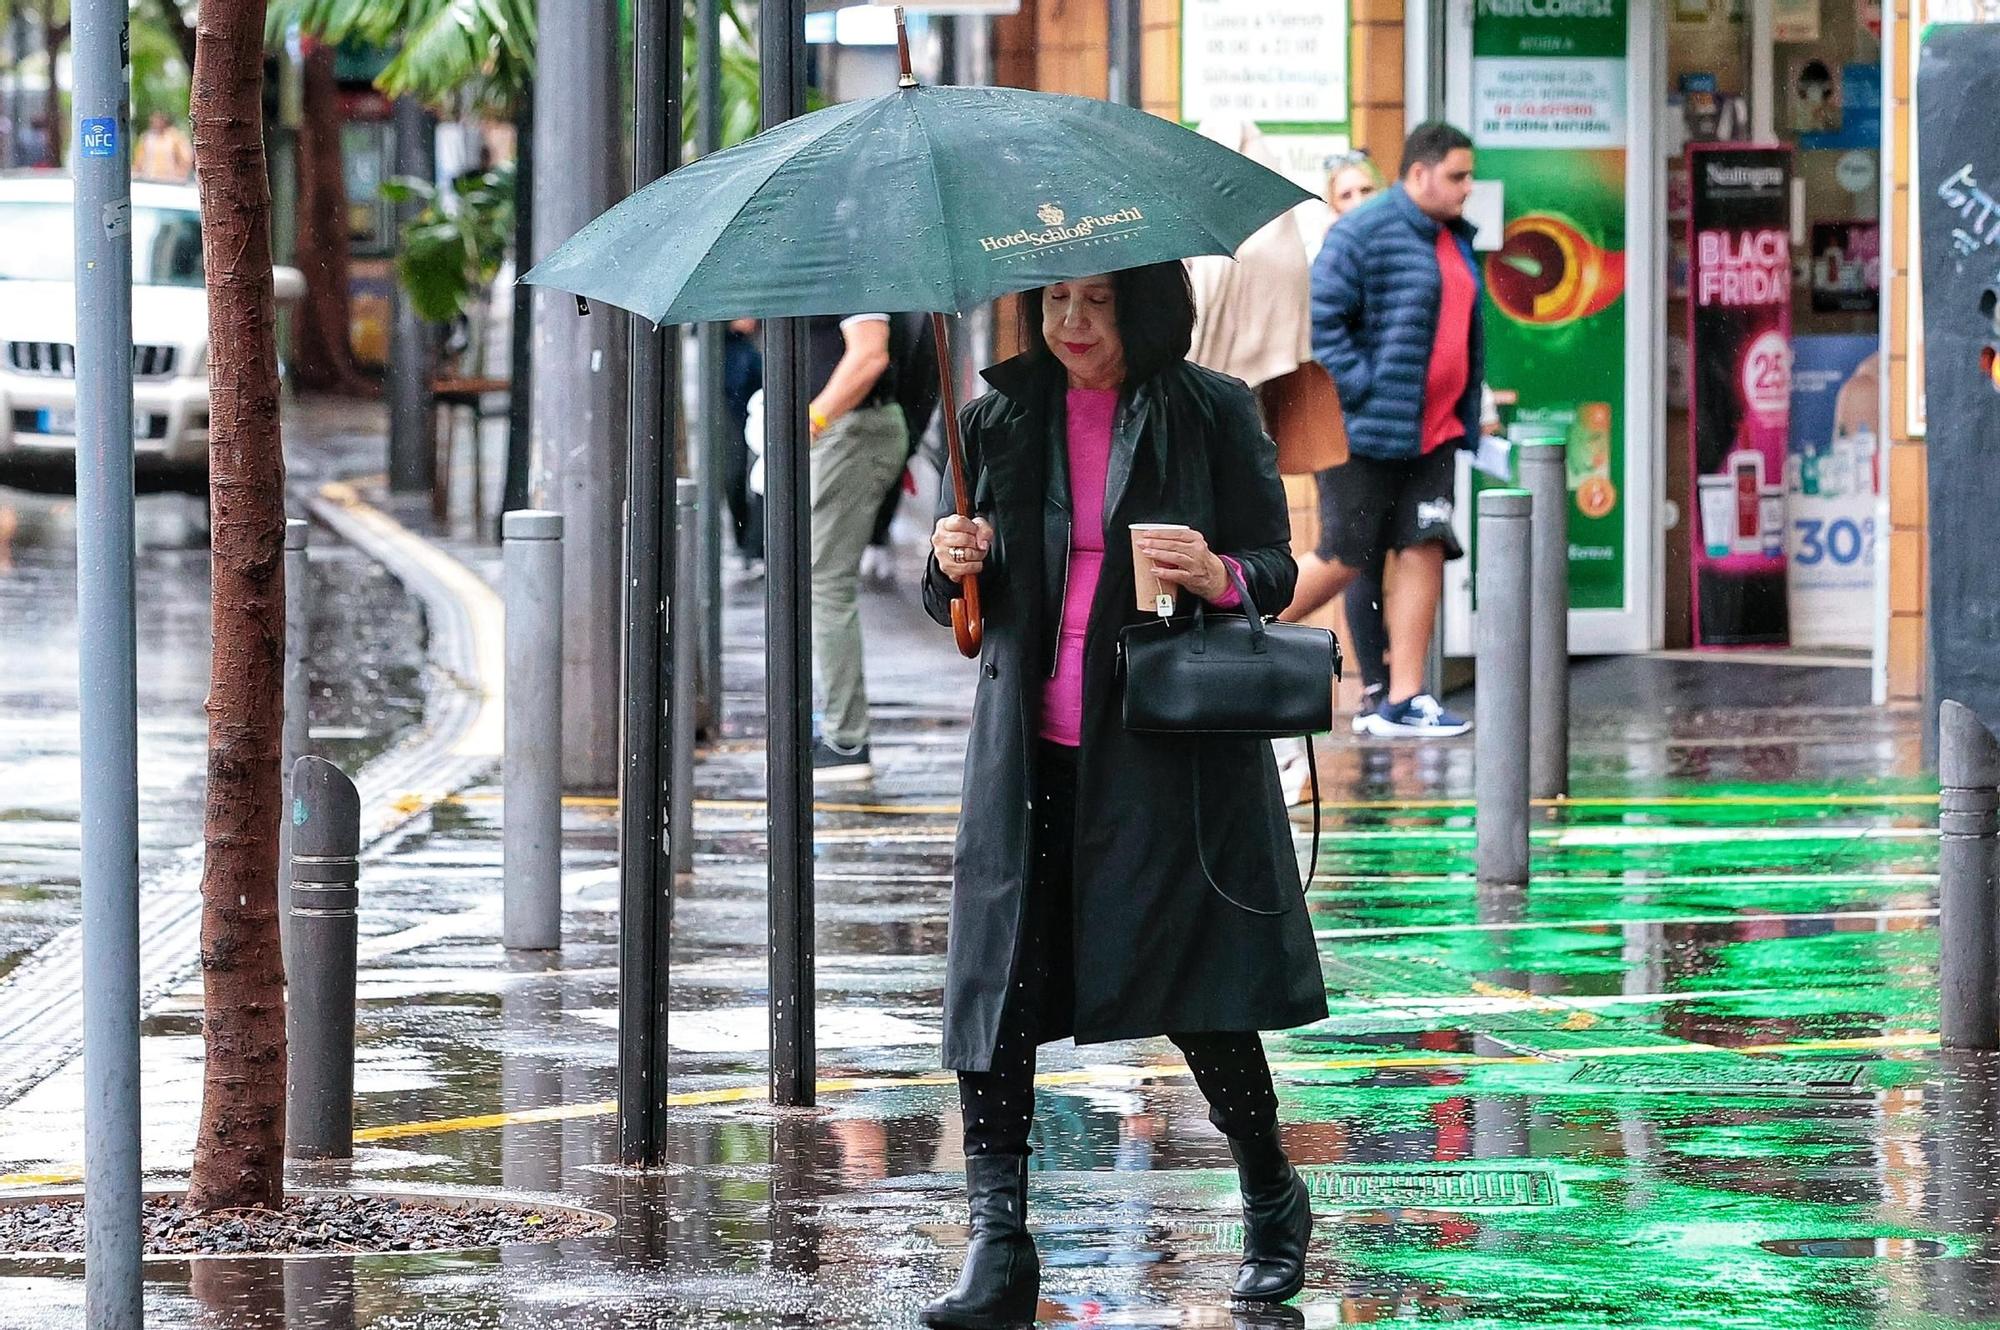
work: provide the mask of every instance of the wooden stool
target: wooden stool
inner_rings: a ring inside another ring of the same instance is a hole
[[[449,515],[452,457],[454,450],[456,413],[459,408],[470,410],[472,422],[472,505],[475,526],[483,522],[483,479],[481,422],[490,415],[506,415],[505,400],[498,411],[488,411],[486,404],[493,396],[507,394],[511,382],[504,378],[453,376],[436,377],[431,385],[434,407],[445,409],[447,426],[436,453],[436,470],[432,501],[433,516],[442,521]]]

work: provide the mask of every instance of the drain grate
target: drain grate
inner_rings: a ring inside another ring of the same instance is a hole
[[[1693,1062],[1684,1058],[1655,1062],[1628,1060],[1583,1063],[1571,1075],[1572,1084],[1659,1091],[1722,1091],[1743,1093],[1814,1094],[1852,1094],[1866,1091],[1863,1064],[1851,1062],[1791,1061],[1735,1056],[1715,1061]]]
[[[1476,1209],[1554,1206],[1558,1199],[1556,1181],[1550,1172],[1525,1169],[1367,1169],[1332,1167],[1307,1167],[1299,1169],[1314,1200],[1336,1207],[1365,1208]]]

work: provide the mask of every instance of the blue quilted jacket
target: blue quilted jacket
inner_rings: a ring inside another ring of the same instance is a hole
[[[1352,452],[1381,460],[1418,457],[1427,371],[1435,335],[1441,283],[1435,248],[1440,225],[1450,225],[1478,286],[1481,276],[1471,248],[1472,226],[1462,220],[1441,224],[1420,210],[1399,184],[1333,225],[1311,269],[1312,347],[1317,360],[1328,370],[1338,389]],[[1471,320],[1468,385],[1457,406],[1468,444],[1477,441],[1484,351],[1480,303],[1476,296]]]

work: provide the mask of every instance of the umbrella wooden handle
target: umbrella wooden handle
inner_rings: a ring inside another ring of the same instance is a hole
[[[960,585],[961,595],[950,602],[953,632],[960,654],[969,659],[978,658],[983,640],[983,620],[980,608],[977,575],[970,575]]]
[[[947,445],[948,468],[953,488],[955,512],[962,517],[972,517],[971,498],[959,425],[948,328],[944,315],[933,312],[931,319],[938,360],[941,404]],[[959,585],[959,594],[950,602],[955,641],[962,655],[969,659],[978,657],[983,639],[983,620],[980,607],[977,575],[966,577]]]

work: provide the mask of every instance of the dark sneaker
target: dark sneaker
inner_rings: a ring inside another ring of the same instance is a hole
[[[814,782],[818,784],[845,784],[866,782],[873,778],[869,746],[864,744],[850,750],[841,748],[824,739],[815,740],[811,754]]]
[[[1471,721],[1447,710],[1428,694],[1419,694],[1401,703],[1384,703],[1374,712],[1365,717],[1365,733],[1378,737],[1395,738],[1447,738],[1463,735],[1473,727]]]
[[[1365,689],[1359,706],[1352,719],[1351,727],[1353,734],[1362,735],[1369,733],[1368,720],[1380,707],[1384,699],[1386,689],[1382,685]]]

